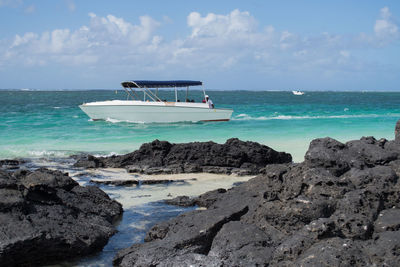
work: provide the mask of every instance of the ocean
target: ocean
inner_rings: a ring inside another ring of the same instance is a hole
[[[291,153],[295,162],[302,161],[310,141],[316,138],[330,136],[343,142],[365,136],[392,139],[394,135],[394,124],[400,117],[400,93],[394,92],[307,92],[301,96],[294,95],[290,92],[258,91],[206,91],[217,107],[229,107],[234,109],[232,120],[228,122],[153,124],[139,124],[112,120],[104,121],[92,121],[77,106],[85,102],[113,99],[126,99],[125,91],[103,90],[76,91],[0,91],[0,158],[63,158],[80,152],[104,155],[128,153],[138,148],[143,143],[158,139],[172,142],[211,141],[222,143],[232,137],[259,142],[277,150]],[[201,101],[201,91],[191,91],[190,98]],[[160,91],[161,98],[173,98],[173,91]],[[184,98],[183,90],[179,95]]]
[[[222,143],[232,137],[259,142],[277,150],[291,153],[295,162],[302,161],[310,141],[315,138],[330,136],[343,142],[365,136],[393,139],[395,122],[400,118],[400,93],[392,92],[307,92],[302,96],[296,96],[289,92],[219,91],[207,91],[216,107],[229,107],[234,109],[232,120],[228,122],[210,122],[159,124],[139,124],[112,120],[104,121],[92,121],[79,109],[78,105],[87,102],[111,99],[125,99],[126,95],[123,91],[8,91],[2,90],[0,94],[0,159],[24,158],[24,167],[30,169],[45,167],[66,172],[82,185],[89,185],[92,178],[101,179],[131,179],[132,175],[121,169],[103,169],[89,170],[73,167],[74,160],[68,156],[79,153],[89,153],[97,155],[106,155],[128,153],[138,148],[143,143],[158,139],[172,142],[211,141]],[[168,198],[184,195],[194,196],[218,188],[227,188],[251,178],[208,174],[183,174],[179,178],[188,180],[182,183],[120,187],[101,185],[99,187],[123,205],[124,214],[117,226],[118,233],[113,236],[101,252],[85,257],[67,262],[60,262],[55,266],[111,266],[113,257],[118,251],[135,243],[142,242],[147,231],[156,223],[176,216],[194,208],[183,208],[167,205],[162,200]],[[201,91],[192,91],[190,97],[201,102]],[[161,91],[161,98],[173,98],[173,91]],[[180,92],[181,100],[184,96],[184,92]],[[146,179],[139,175],[136,179]],[[174,174],[169,179],[177,178]]]

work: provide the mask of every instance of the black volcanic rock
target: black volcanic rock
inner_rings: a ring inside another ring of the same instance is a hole
[[[272,232],[267,233],[261,230],[253,224],[248,224],[238,221],[232,221],[223,225],[223,226],[214,239],[210,250],[208,254],[209,257],[214,257],[222,260],[225,266],[231,266],[239,265],[246,266],[262,266],[265,262],[269,262],[271,259],[276,245],[280,243],[282,236],[276,234]]]
[[[20,168],[19,167],[19,166],[22,162],[18,160],[14,160],[4,159],[5,160],[0,160],[0,169],[8,170],[12,170]]]
[[[375,234],[369,245],[365,246],[365,250],[372,262],[376,266],[400,266],[400,258],[399,254],[400,242],[400,231],[386,231]]]
[[[291,155],[283,152],[278,152],[264,145],[259,144],[255,142],[245,142],[235,138],[227,140],[225,144],[219,144],[212,142],[196,142],[190,143],[172,144],[168,142],[156,140],[150,143],[143,144],[140,149],[126,155],[106,157],[95,157],[90,155],[85,158],[79,158],[75,165],[77,167],[93,168],[102,167],[110,167],[125,168],[131,172],[140,172],[148,174],[201,172],[220,173],[256,174],[262,168],[269,164],[278,163],[288,163],[292,161]]]
[[[335,176],[339,176],[346,172],[352,168],[362,169],[379,165],[385,165],[399,157],[400,153],[399,146],[392,144],[389,149],[385,149],[385,145],[386,141],[382,140],[377,140],[373,137],[364,137],[359,140],[350,141],[345,144],[328,137],[326,138],[316,139],[311,142],[308,150],[305,156],[305,162],[309,167],[318,168],[324,168],[329,171]]]
[[[349,154],[348,147],[344,144],[334,139],[328,137],[326,138],[316,139],[311,142],[308,150],[305,156],[305,161],[310,167],[315,168],[323,168],[330,171],[334,176],[339,176],[347,171],[351,168],[350,163],[351,159]]]
[[[313,266],[317,267],[322,266],[346,266],[350,267],[355,266],[371,266],[371,262],[369,258],[364,256],[365,255],[363,249],[362,243],[357,242],[350,239],[344,239],[336,237],[320,241],[312,246],[307,250],[294,262],[293,266]]]
[[[194,199],[187,196],[179,196],[172,199],[165,200],[165,203],[171,205],[179,206],[184,207],[194,206],[195,204],[195,203]]]
[[[169,203],[187,205],[198,205],[208,208],[183,214],[171,220],[154,225],[147,234],[144,244],[136,244],[118,253],[114,260],[115,266],[182,266],[186,265],[205,266],[400,266],[400,260],[400,156],[400,142],[383,139],[377,140],[372,137],[364,137],[359,140],[343,143],[330,138],[317,139],[311,142],[303,163],[295,164],[270,164],[258,170],[260,175],[228,190],[214,190],[195,198],[179,197]],[[256,156],[251,163],[259,166],[267,164],[260,164]],[[240,161],[232,160],[232,166],[237,166]],[[239,152],[234,149],[237,158],[243,158]],[[397,139],[400,126],[398,122],[396,130]]]
[[[399,222],[400,214],[400,209],[388,209],[382,211],[375,222],[374,227],[375,233],[383,232],[388,231],[396,231],[400,230],[400,220]]]
[[[96,187],[82,187],[66,174],[42,168],[34,172],[24,171],[18,171],[12,174],[0,171],[0,266],[36,266],[89,254],[101,250],[108,240],[116,231],[113,223],[122,213],[122,206],[117,202],[112,200],[102,191]]]
[[[197,197],[192,198],[187,196],[179,196],[172,199],[168,199],[164,201],[166,204],[185,207],[198,205],[196,206],[208,208],[210,206],[219,199],[221,198],[221,194],[223,194],[227,192],[227,190],[222,188],[218,188],[220,189],[213,190],[205,193]]]

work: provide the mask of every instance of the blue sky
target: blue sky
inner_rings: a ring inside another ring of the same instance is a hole
[[[118,88],[120,81],[134,79],[187,79],[202,80],[208,89],[277,90],[400,90],[400,1],[362,1],[341,0],[331,1],[235,1],[192,1],[176,0],[166,1],[38,0],[0,0],[0,88],[69,89],[107,89]]]

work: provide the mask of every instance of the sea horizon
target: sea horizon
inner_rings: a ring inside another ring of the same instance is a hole
[[[263,89],[259,90],[249,89],[228,89],[208,88],[203,89],[207,91],[230,92],[290,92],[294,91],[311,92],[347,92],[358,93],[356,92],[363,93],[367,92],[382,93],[400,93],[399,89],[388,90],[388,89],[381,90],[377,89],[367,89],[363,90],[357,89],[347,89],[349,90],[343,89],[332,90],[320,89],[303,89],[297,88],[277,90],[271,89]],[[119,90],[124,91],[124,89],[120,87],[116,88],[92,88],[86,89],[82,88],[74,89],[48,89],[26,88],[0,88],[0,91],[40,91],[38,92],[45,91],[43,92],[52,91],[56,92],[61,91],[112,91]],[[174,89],[159,88],[159,91],[169,91]],[[202,89],[190,89],[190,91],[202,91]],[[184,91],[187,89],[178,89],[178,91]]]

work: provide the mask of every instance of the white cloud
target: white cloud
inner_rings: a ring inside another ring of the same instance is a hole
[[[153,34],[160,23],[147,16],[140,17],[140,25],[134,25],[121,18],[110,15],[103,17],[99,17],[90,12],[90,22],[88,26],[83,26],[77,30],[73,31],[69,29],[58,29],[40,34],[29,32],[21,36],[17,34],[6,52],[7,58],[18,57],[23,62],[30,65],[49,63],[54,62],[58,62],[74,64],[87,64],[94,63],[99,59],[109,60],[119,54],[140,50],[147,46],[152,47],[157,46],[162,38]]]
[[[188,26],[192,28],[192,37],[210,37],[235,36],[252,32],[255,30],[256,23],[254,18],[247,12],[242,12],[237,9],[226,15],[218,15],[210,12],[207,16],[203,17],[199,13],[195,12],[190,13],[187,20]]]
[[[345,67],[347,71],[360,70],[362,65],[352,52],[361,45],[373,47],[376,42],[387,44],[398,36],[398,29],[392,18],[389,9],[385,7],[381,11],[380,16],[373,29],[374,33],[352,36],[324,33],[313,36],[303,36],[287,30],[278,31],[272,26],[265,26],[260,29],[256,20],[249,12],[244,12],[236,9],[227,14],[201,14],[194,11],[188,15],[187,22],[190,32],[187,36],[168,41],[155,33],[162,24],[149,16],[139,17],[139,24],[134,24],[122,18],[111,15],[103,17],[89,12],[89,23],[75,30],[67,29],[57,29],[39,34],[30,32],[15,37],[5,49],[4,43],[0,48],[0,61],[3,65],[21,63],[28,65],[38,65],[55,64],[66,65],[105,66],[110,67],[119,66],[142,71],[173,71],[177,72],[191,70],[211,72],[225,71],[237,68],[244,68],[256,72],[281,73],[282,75],[288,72],[321,71],[332,73],[342,71]],[[172,23],[169,19],[163,18],[164,23]]]
[[[380,14],[381,18],[377,19],[374,26],[374,31],[377,37],[382,41],[390,41],[399,37],[398,27],[394,22],[392,19],[392,15],[390,12],[388,7],[385,7],[380,10]]]

